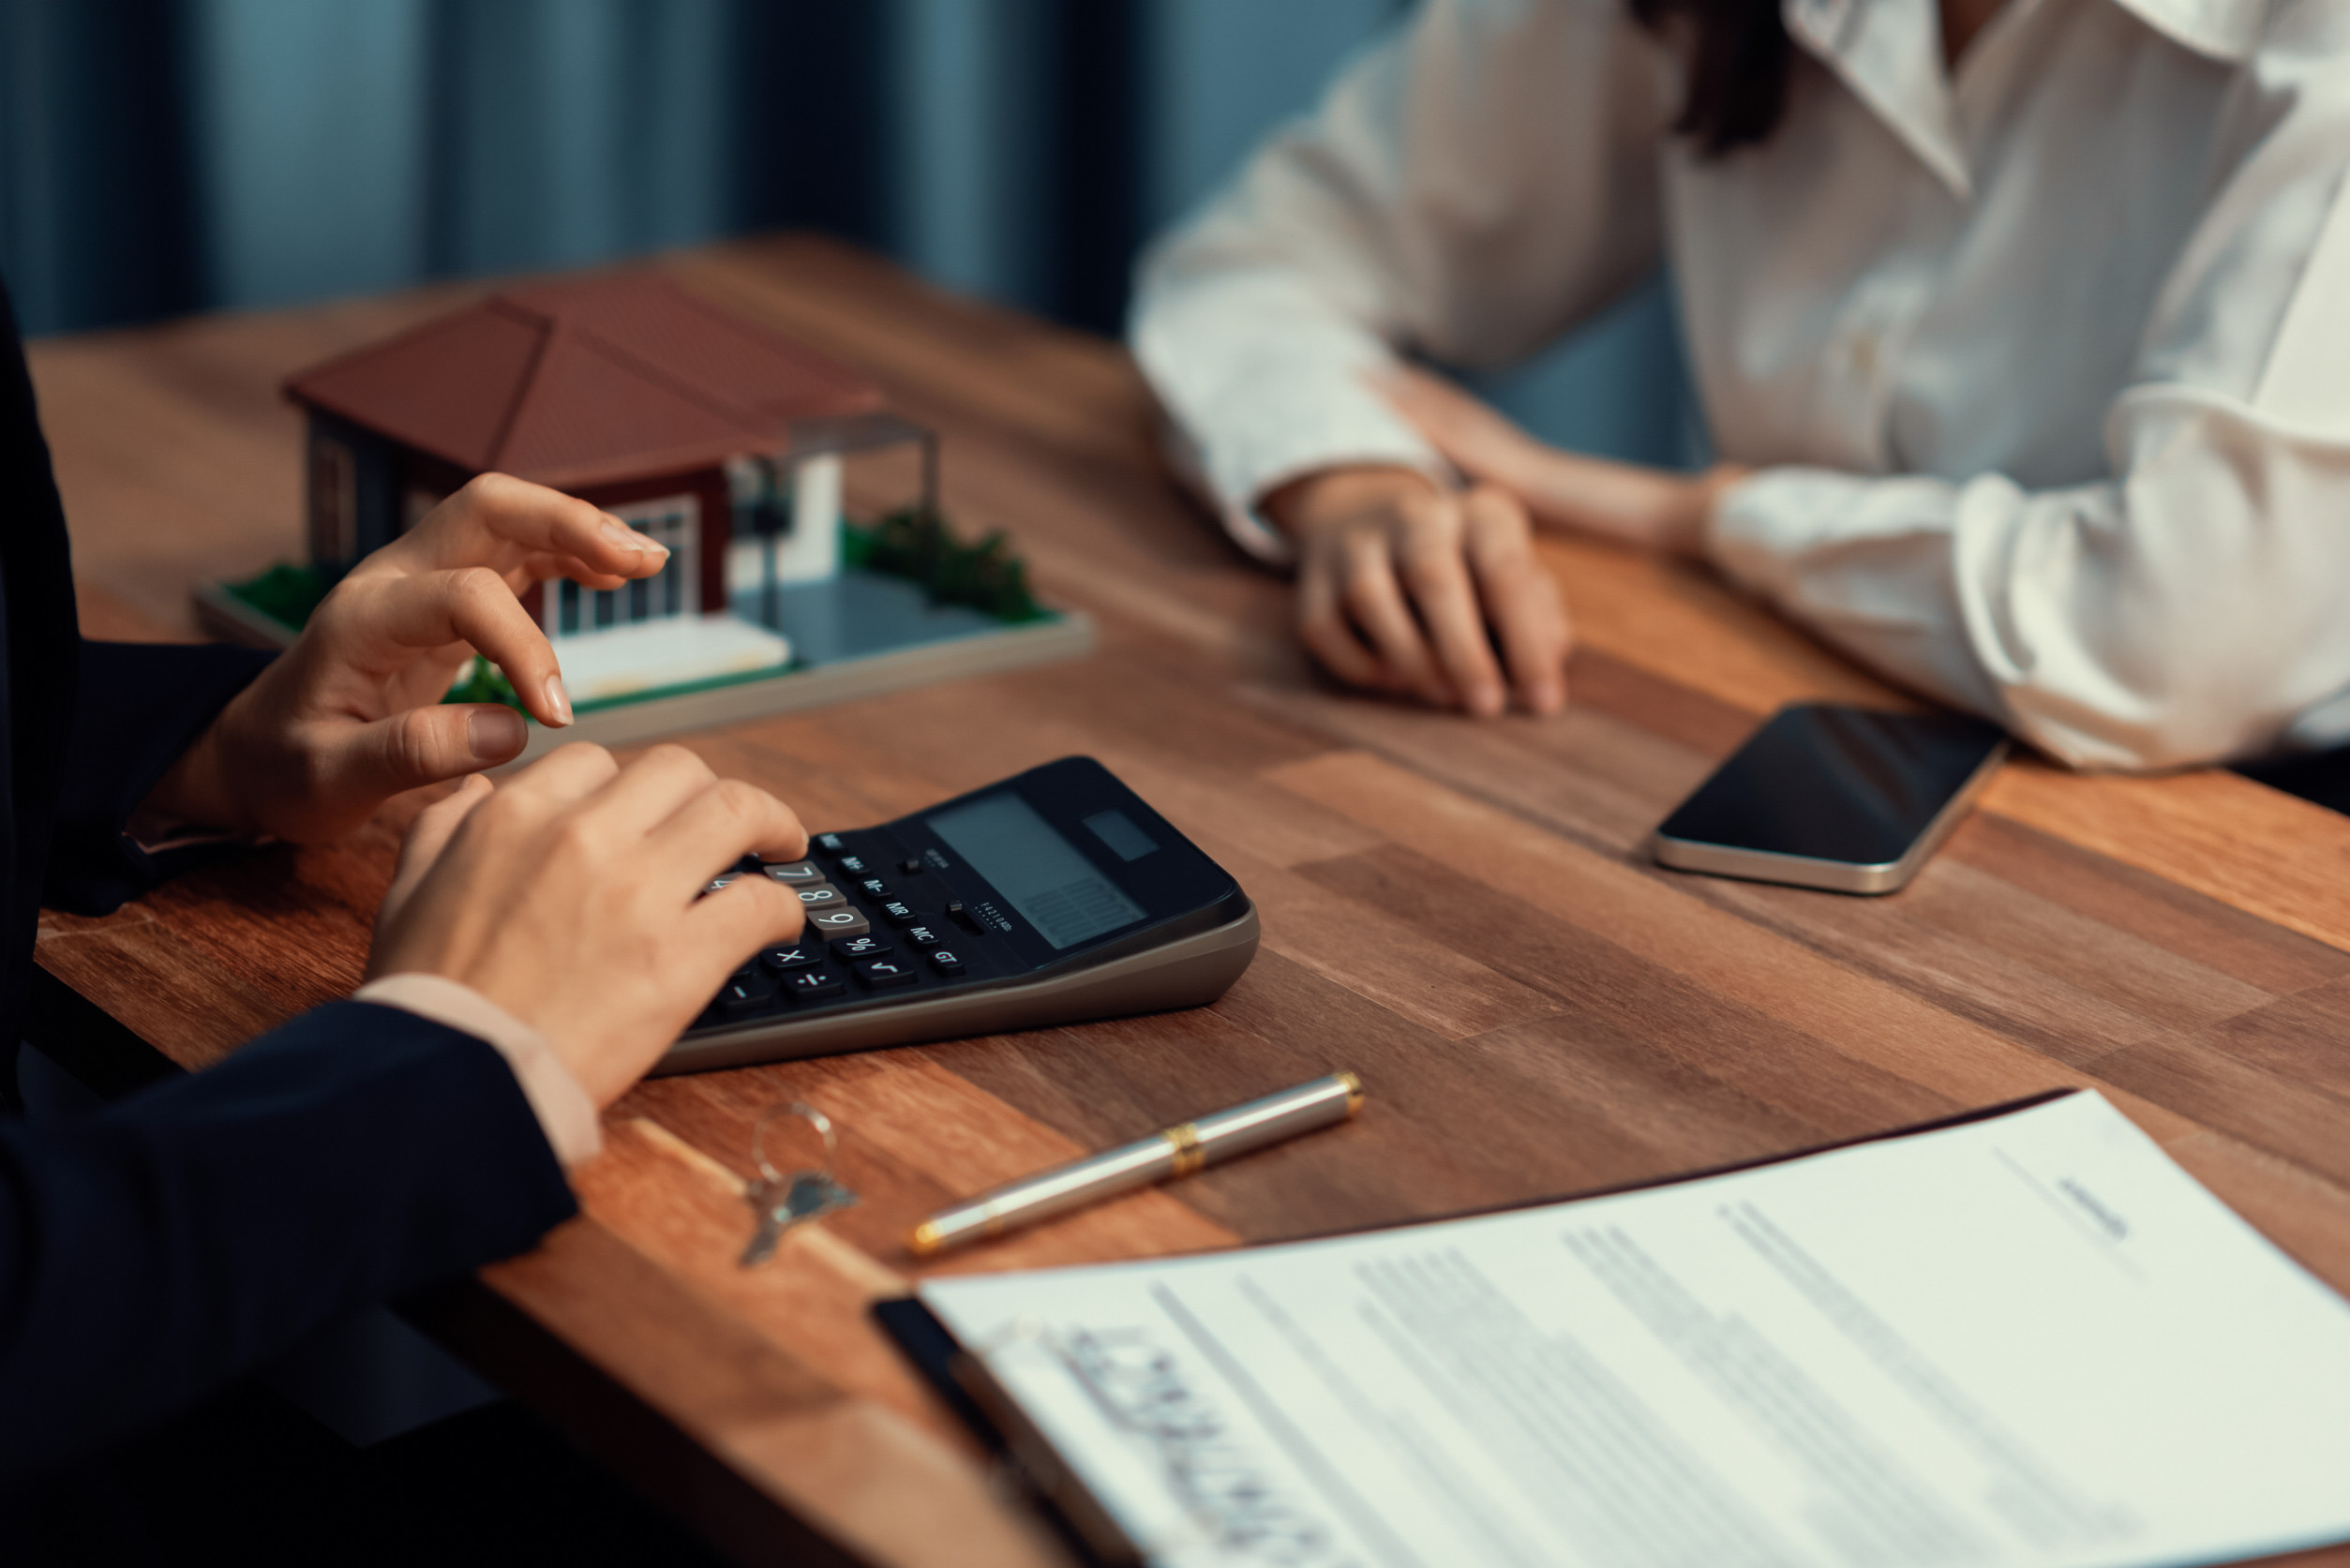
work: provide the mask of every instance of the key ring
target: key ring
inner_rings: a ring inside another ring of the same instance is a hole
[[[752,1268],[772,1256],[786,1231],[859,1202],[858,1196],[832,1173],[839,1142],[831,1117],[803,1102],[794,1101],[763,1113],[754,1122],[752,1156],[757,1173],[746,1186],[743,1195],[753,1210],[756,1230],[739,1262]],[[823,1160],[819,1168],[782,1172],[764,1155],[764,1135],[770,1122],[782,1115],[797,1116],[809,1124],[822,1140]]]
[[[808,1122],[821,1137],[824,1155],[822,1163],[816,1172],[829,1181],[835,1180],[834,1170],[837,1154],[837,1137],[831,1118],[812,1106],[796,1100],[785,1106],[771,1107],[758,1117],[753,1126],[753,1162],[763,1178],[780,1187],[786,1185],[790,1179],[772,1166],[763,1154],[763,1136],[768,1124],[780,1115],[795,1115]]]

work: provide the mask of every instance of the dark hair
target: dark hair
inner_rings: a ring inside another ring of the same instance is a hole
[[[1673,131],[1692,139],[1706,157],[1719,157],[1742,146],[1764,142],[1778,126],[1786,108],[1793,52],[1777,0],[1627,0],[1633,19],[1653,33],[1674,36],[1687,44],[1687,89]]]

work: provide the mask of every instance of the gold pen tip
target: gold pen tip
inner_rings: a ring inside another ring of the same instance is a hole
[[[909,1251],[917,1257],[926,1257],[935,1254],[940,1247],[943,1238],[938,1227],[934,1221],[925,1220],[915,1227],[907,1235],[906,1244]]]
[[[1347,1090],[1347,1114],[1351,1116],[1358,1113],[1364,1102],[1365,1096],[1363,1086],[1358,1076],[1351,1071],[1340,1071],[1333,1075]]]

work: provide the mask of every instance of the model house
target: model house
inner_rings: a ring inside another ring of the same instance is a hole
[[[312,563],[331,578],[414,523],[476,473],[501,471],[575,494],[617,515],[671,550],[662,575],[605,592],[557,580],[533,590],[527,604],[555,644],[576,700],[776,665],[790,657],[783,635],[733,610],[745,570],[791,584],[837,572],[844,453],[928,436],[885,411],[879,387],[849,367],[706,302],[661,275],[640,273],[509,290],[295,376],[285,389],[307,412],[307,519]]]

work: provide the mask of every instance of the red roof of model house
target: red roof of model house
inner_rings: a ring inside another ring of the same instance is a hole
[[[873,412],[884,403],[879,388],[847,366],[703,301],[658,274],[636,273],[510,290],[307,371],[287,382],[289,394],[317,408],[470,471],[496,470],[565,489],[712,466],[734,455],[782,452],[794,422]]]

